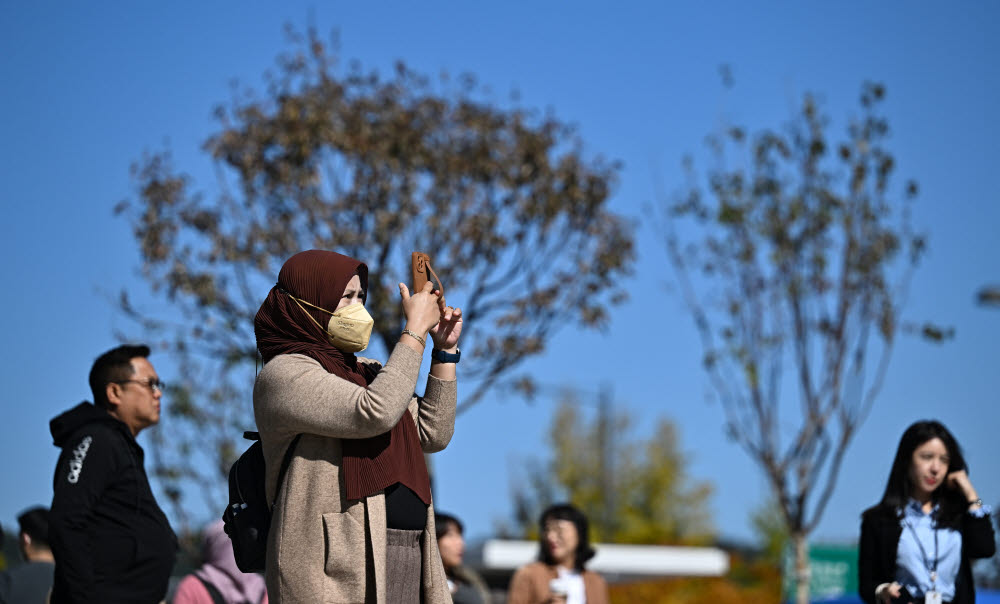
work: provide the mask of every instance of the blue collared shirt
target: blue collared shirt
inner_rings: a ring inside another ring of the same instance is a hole
[[[933,588],[940,592],[944,601],[951,601],[955,595],[955,585],[960,567],[962,551],[962,534],[953,528],[937,528],[934,517],[938,509],[937,504],[928,515],[924,512],[920,503],[912,499],[905,508],[901,523],[902,530],[897,549],[895,581],[907,588],[914,597],[922,597]],[[985,507],[969,512],[977,517],[990,513]],[[936,561],[936,581],[931,581],[931,570],[935,568]]]

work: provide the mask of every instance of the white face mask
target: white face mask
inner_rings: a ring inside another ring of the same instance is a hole
[[[361,351],[367,348],[374,321],[362,303],[354,303],[332,312],[317,306],[288,294],[320,329],[324,330],[328,340],[333,346],[344,352],[353,353]],[[303,304],[332,315],[325,328],[307,311],[302,306]]]

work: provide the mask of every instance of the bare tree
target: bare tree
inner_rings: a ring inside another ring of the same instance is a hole
[[[899,190],[889,185],[896,162],[885,145],[890,126],[878,109],[886,91],[880,84],[864,84],[860,98],[861,114],[850,121],[845,138],[838,142],[828,139],[829,123],[812,95],[805,96],[800,112],[786,127],[749,136],[742,127],[732,127],[708,141],[717,166],[709,171],[702,187],[689,159],[685,163],[689,182],[682,193],[662,205],[666,249],[703,346],[705,370],[724,411],[726,431],[763,470],[796,552],[797,602],[807,603],[809,579],[807,537],[819,522],[834,489],[847,447],[872,408],[883,383],[896,336],[901,329],[900,314],[910,277],[923,252],[925,239],[911,230],[909,207],[917,192],[916,183],[908,182]],[[924,336],[938,341],[950,333],[928,324],[918,328]]]
[[[562,326],[601,327],[609,307],[625,299],[619,279],[630,272],[633,261],[632,225],[606,208],[619,171],[618,163],[585,158],[576,130],[549,115],[497,106],[470,76],[434,83],[399,63],[388,80],[355,64],[341,70],[331,47],[311,31],[302,37],[293,33],[291,51],[280,58],[263,97],[244,92],[216,111],[220,127],[203,145],[215,166],[216,180],[210,192],[194,191],[193,178],[173,168],[169,152],[147,155],[133,167],[137,194],[117,209],[130,220],[141,256],[141,273],[164,306],[156,312],[137,308],[123,292],[119,306],[177,358],[184,371],[180,385],[171,391],[171,414],[161,434],[157,468],[176,504],[183,481],[194,482],[218,506],[221,480],[236,453],[234,438],[252,421],[249,392],[256,353],[252,319],[283,263],[291,254],[310,248],[333,249],[365,261],[371,267],[367,307],[375,320],[374,345],[390,351],[401,327],[396,283],[408,280],[411,250],[430,252],[451,303],[462,305],[468,325],[462,365],[463,378],[477,387],[464,394],[459,411],[469,410],[495,382],[541,351],[550,336]]]

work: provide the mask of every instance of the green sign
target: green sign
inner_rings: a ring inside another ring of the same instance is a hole
[[[856,594],[858,589],[857,568],[858,550],[856,546],[820,545],[812,545],[809,549],[810,571],[810,600],[818,600],[840,598],[846,595]],[[796,586],[794,553],[789,547],[784,558],[783,571],[784,596],[786,600],[794,599]]]

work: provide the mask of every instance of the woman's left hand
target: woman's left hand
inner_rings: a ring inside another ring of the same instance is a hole
[[[445,305],[443,297],[441,299],[441,320],[434,327],[430,329],[429,333],[434,343],[435,348],[448,352],[454,352],[461,334],[463,324],[461,308],[455,308]]]

